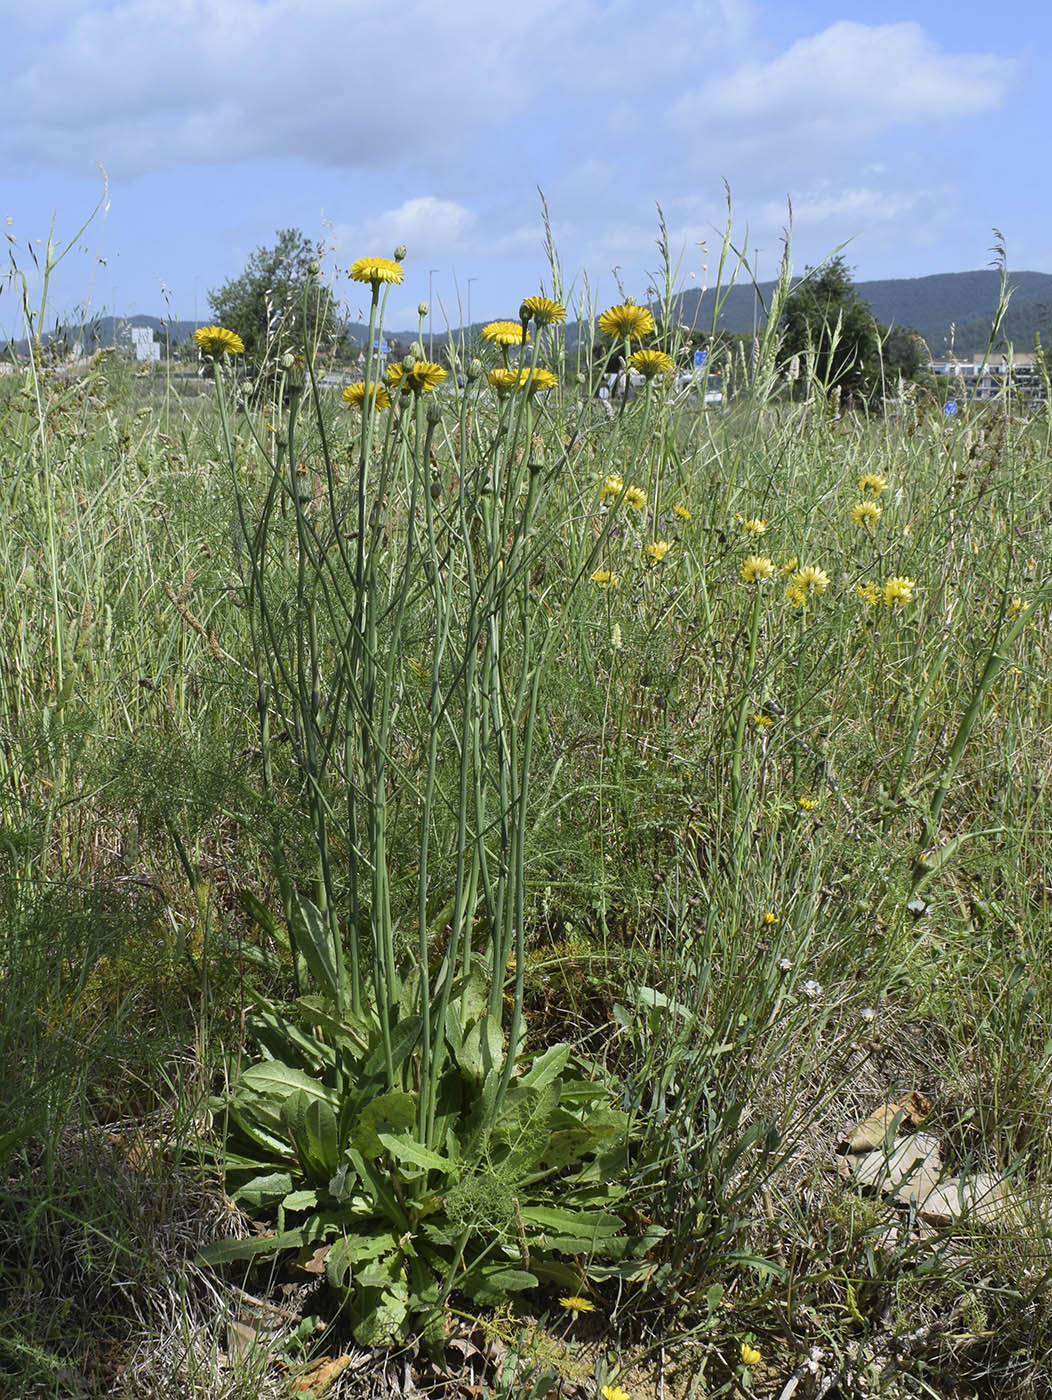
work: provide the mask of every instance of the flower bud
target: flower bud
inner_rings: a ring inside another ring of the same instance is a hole
[[[281,367],[287,371],[293,369],[297,357],[290,351],[286,351],[281,358]]]
[[[393,256],[394,260],[401,263],[407,255],[407,248],[401,244],[394,249]]]
[[[428,301],[421,301],[417,306],[418,316],[424,318],[428,316],[430,311],[430,307]]]
[[[483,375],[484,367],[482,362],[478,357],[474,357],[468,362],[466,377],[469,382],[479,379]]]
[[[411,351],[403,358],[402,367],[406,374],[411,373],[419,357]]]
[[[409,349],[410,353],[417,359],[421,359],[425,358],[424,347],[419,341],[413,341],[410,345]]]
[[[433,396],[427,400],[426,417],[427,423],[432,426],[436,426],[441,420],[441,403]]]
[[[320,263],[317,259],[313,259],[309,262],[307,270],[310,277],[316,277],[320,275],[321,269]]]

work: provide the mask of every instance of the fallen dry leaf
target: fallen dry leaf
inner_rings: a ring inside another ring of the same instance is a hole
[[[840,1146],[853,1153],[860,1153],[874,1150],[884,1145],[889,1139],[893,1141],[900,1127],[908,1123],[912,1127],[919,1127],[930,1111],[931,1106],[930,1099],[914,1090],[899,1103],[889,1101],[851,1130]]]
[[[312,1364],[289,1382],[289,1393],[294,1396],[313,1396],[319,1400],[352,1362],[352,1355],[345,1354],[334,1358],[324,1358]]]

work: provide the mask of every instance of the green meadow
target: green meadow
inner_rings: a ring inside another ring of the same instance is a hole
[[[207,392],[186,396],[163,365],[145,372],[105,352],[72,372],[39,351],[0,377],[0,1066],[0,1394],[61,1399],[425,1395],[444,1397],[1019,1397],[1052,1394],[1052,884],[1052,642],[1052,440],[1047,412],[1028,412],[1012,393],[951,416],[914,384],[863,410],[806,370],[790,385],[776,330],[789,264],[751,358],[724,364],[722,405],[677,380],[684,351],[659,306],[586,307],[555,281],[439,365],[418,348],[386,371],[368,355],[357,389],[328,389],[312,347],[248,368],[229,329],[201,333]],[[379,336],[389,287],[427,283],[411,262],[367,256],[350,269],[372,300],[367,347]],[[640,371],[634,398],[599,398],[603,362],[617,349]],[[565,323],[580,319],[589,333],[568,350]]]

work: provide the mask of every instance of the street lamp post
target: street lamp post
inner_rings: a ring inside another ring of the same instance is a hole
[[[473,281],[478,280],[477,277],[469,277],[467,280],[467,322],[468,334],[470,338],[472,321],[471,318],[471,285]]]

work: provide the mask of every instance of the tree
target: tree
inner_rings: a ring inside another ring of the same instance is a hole
[[[803,394],[816,382],[828,390],[838,387],[846,400],[869,400],[881,394],[880,340],[882,331],[868,305],[858,295],[845,262],[839,255],[817,272],[808,268],[809,275],[785,301],[782,317],[783,352],[787,361],[798,356],[802,372],[795,384]]]
[[[311,243],[299,229],[279,230],[276,245],[270,248],[261,246],[251,255],[242,274],[207,295],[215,321],[241,335],[247,356],[259,365],[288,351],[301,353],[305,343],[333,354],[344,336],[344,325],[334,313],[332,294],[315,275],[322,248]],[[312,288],[304,300],[308,282]]]

